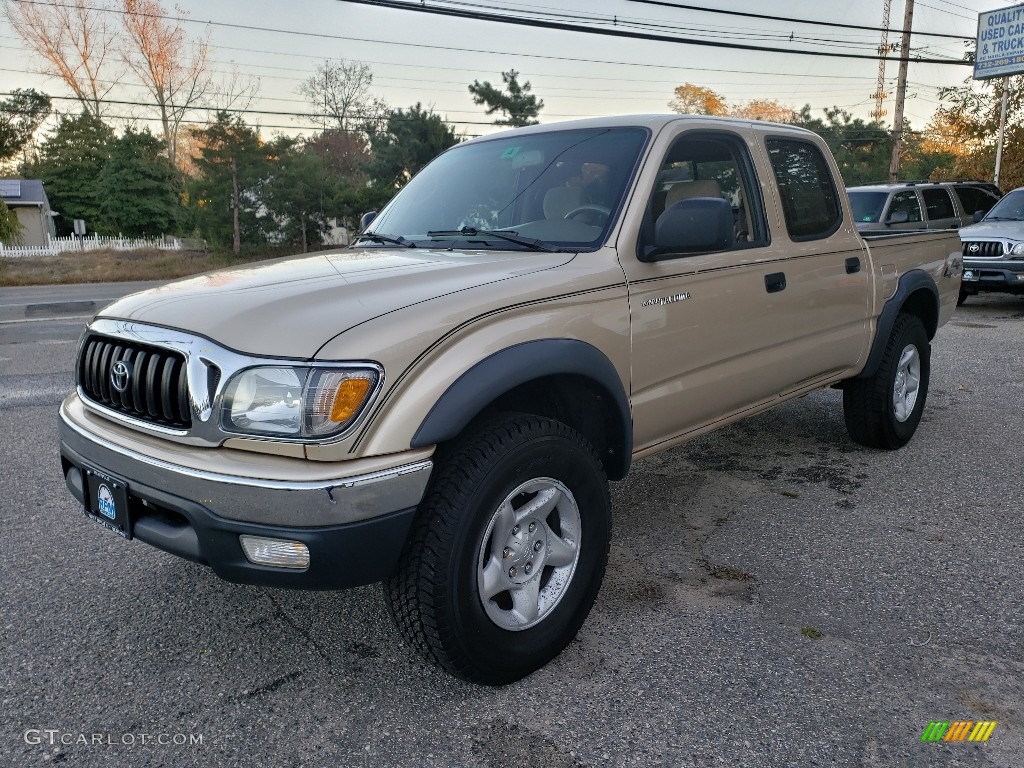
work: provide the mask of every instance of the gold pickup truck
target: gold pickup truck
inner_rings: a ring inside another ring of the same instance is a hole
[[[862,240],[833,160],[821,138],[791,126],[690,116],[661,115],[599,119],[524,128],[462,143],[438,157],[395,196],[348,249],[212,273],[123,298],[100,312],[83,333],[77,359],[77,387],[60,408],[60,448],[66,485],[90,517],[114,532],[209,566],[225,580],[283,587],[333,589],[381,581],[395,623],[412,646],[457,676],[498,685],[524,677],[560,653],[582,626],[601,585],[611,534],[608,481],[625,477],[634,461],[823,386],[842,388],[847,430],[858,443],[885,450],[903,446],[918,428],[928,389],[931,339],[954,311],[963,267],[956,232],[924,232]]]

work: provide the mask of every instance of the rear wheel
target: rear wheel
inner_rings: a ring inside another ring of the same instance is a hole
[[[385,585],[386,598],[395,623],[406,639],[424,656],[462,678],[491,685],[507,684],[526,676],[557,656],[578,632],[596,597],[606,565],[610,535],[610,505],[607,482],[596,452],[582,436],[558,421],[527,415],[512,415],[486,424],[471,433],[440,465],[420,508],[398,571]]]
[[[910,440],[919,424],[927,396],[930,368],[930,346],[922,321],[916,316],[901,314],[896,319],[878,367],[873,376],[863,379],[848,380],[844,386],[844,412],[847,429],[852,439],[866,446],[885,449],[898,449]]]

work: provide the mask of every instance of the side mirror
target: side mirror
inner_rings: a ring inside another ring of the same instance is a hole
[[[979,223],[985,216],[986,212],[982,210],[975,210],[972,216],[973,223]]]
[[[655,223],[654,244],[643,257],[643,261],[657,261],[679,254],[727,250],[735,244],[735,233],[732,207],[728,201],[718,198],[691,198],[679,201],[668,208],[660,215]]]
[[[376,211],[369,211],[361,215],[360,222],[360,231],[364,231],[373,221],[376,217],[377,213]]]
[[[885,222],[888,226],[908,223],[909,219],[908,211],[902,210],[892,213]]]

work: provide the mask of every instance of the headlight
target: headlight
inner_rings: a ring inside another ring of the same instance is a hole
[[[222,407],[222,421],[225,431],[258,436],[290,437],[302,439],[330,436],[341,432],[353,423],[373,393],[380,378],[380,371],[373,368],[310,366],[265,366],[246,369],[235,375],[226,387]]]
[[[1010,251],[1010,255],[1014,257],[1024,257],[1024,242],[1015,244]]]

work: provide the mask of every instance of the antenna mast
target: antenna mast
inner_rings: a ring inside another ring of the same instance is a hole
[[[889,44],[888,35],[890,24],[891,0],[884,0],[881,41],[878,47],[879,59],[878,74],[876,86],[876,90],[871,96],[875,101],[875,108],[870,115],[878,122],[888,113],[883,104],[889,95],[885,90],[886,55],[897,49],[897,44]]]

